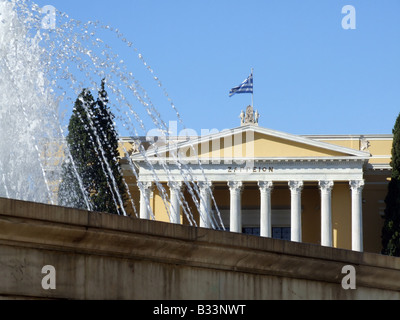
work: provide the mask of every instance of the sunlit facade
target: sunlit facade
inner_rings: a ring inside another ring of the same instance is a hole
[[[391,173],[390,161],[393,135],[297,135],[264,128],[258,124],[258,118],[242,118],[240,127],[200,137],[182,138],[169,138],[153,145],[136,139],[125,138],[121,140],[121,152],[124,156],[123,160],[124,176],[129,186],[132,202],[126,206],[131,214],[141,218],[209,228],[224,229],[228,231],[314,244],[358,251],[381,252],[381,230],[383,223],[384,202]],[[144,147],[140,153],[140,143]]]

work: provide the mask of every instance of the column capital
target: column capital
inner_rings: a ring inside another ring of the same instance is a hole
[[[183,182],[181,181],[169,181],[167,184],[170,189],[179,191],[181,190],[183,186]]]
[[[273,182],[271,181],[259,181],[258,184],[259,188],[261,192],[268,192],[272,191],[273,187]]]
[[[149,181],[139,181],[137,184],[138,188],[140,189],[153,191],[155,186],[153,182]]]
[[[320,180],[319,183],[319,187],[322,192],[326,192],[330,193],[332,190],[334,185],[334,181],[328,180]]]
[[[288,184],[290,189],[292,193],[297,193],[301,192],[304,186],[304,185],[303,181],[289,181]]]
[[[350,187],[353,192],[362,192],[363,189],[365,185],[365,180],[350,180],[349,183]]]
[[[240,193],[243,189],[243,182],[241,181],[229,181],[227,184],[231,191],[240,191]]]
[[[207,190],[208,188],[213,189],[213,185],[212,181],[198,181],[197,184],[199,188],[200,189],[202,190],[203,189]]]

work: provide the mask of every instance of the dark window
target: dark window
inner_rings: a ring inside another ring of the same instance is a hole
[[[243,228],[243,232],[244,234],[253,235],[260,236],[260,228]]]
[[[272,238],[290,241],[291,239],[291,228],[289,227],[273,227],[272,230]],[[260,236],[260,228],[258,227],[246,227],[242,229],[243,234],[251,235]],[[229,231],[229,228],[226,228],[226,231]]]
[[[286,240],[290,241],[291,239],[291,228],[289,227],[273,227],[272,230],[273,238],[276,239]]]

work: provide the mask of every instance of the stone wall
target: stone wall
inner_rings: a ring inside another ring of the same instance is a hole
[[[200,300],[319,299],[400,299],[400,259],[373,254],[326,248],[315,245],[296,243],[250,236],[116,216],[6,199],[0,199],[0,299],[102,299],[168,300],[173,299]],[[356,275],[356,290],[343,290],[342,285],[342,268],[347,265],[355,266]],[[44,289],[41,282],[48,274],[42,272],[42,268],[49,265],[54,267],[56,289]]]

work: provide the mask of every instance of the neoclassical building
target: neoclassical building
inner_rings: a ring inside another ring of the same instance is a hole
[[[171,137],[160,139],[153,145],[124,137],[121,142],[125,149],[130,151],[123,160],[124,175],[130,188],[137,217],[235,232],[359,251],[380,252],[381,248],[380,234],[383,223],[382,215],[385,208],[384,202],[391,173],[390,165],[392,141],[392,135],[295,135],[262,127],[258,123],[259,114],[249,107],[241,115],[241,123],[239,127],[196,137]]]

